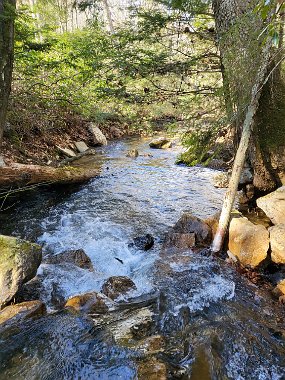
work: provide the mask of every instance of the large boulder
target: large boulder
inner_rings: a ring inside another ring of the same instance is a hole
[[[251,222],[246,218],[242,217],[236,217],[231,220],[229,230],[229,249],[230,253],[238,259],[241,264],[245,266],[256,267],[267,257],[267,253],[269,248],[269,234],[265,227],[261,225],[256,225]]]
[[[95,271],[94,270],[92,263],[90,259],[87,255],[82,249],[77,249],[79,250],[68,250],[55,255],[50,255],[44,258],[44,263],[49,264],[54,264],[58,265],[61,264],[70,263],[83,269],[87,269],[91,271]]]
[[[257,202],[257,206],[262,209],[265,213],[271,220],[273,224],[280,224],[284,223],[285,225],[285,186],[282,186],[275,191],[263,197],[258,198],[256,202]]]
[[[102,314],[107,313],[111,304],[111,300],[110,300],[103,294],[95,292],[90,292],[83,294],[74,296],[69,299],[68,300],[65,305],[65,308],[71,309],[75,311],[80,312],[95,314]]]
[[[131,290],[135,290],[136,286],[134,282],[129,278],[125,276],[113,276],[106,280],[102,287],[102,293],[103,293],[107,296],[113,300],[117,298],[121,295],[125,294]]]
[[[90,123],[88,127],[89,130],[92,136],[93,143],[94,145],[98,145],[102,146],[107,145],[107,140],[105,136],[99,128],[99,127],[92,123]]]
[[[182,216],[174,226],[167,234],[164,241],[163,246],[163,250],[174,249],[181,250],[190,248],[194,246],[205,246],[211,243],[212,236],[212,232],[210,226],[202,220],[196,217],[189,213],[187,213],[182,215]]]
[[[161,149],[170,147],[169,144],[171,143],[170,140],[164,137],[159,137],[159,138],[152,140],[149,144],[150,148],[157,149]]]
[[[37,300],[34,301],[25,302],[14,305],[11,305],[4,308],[0,313],[0,326],[5,325],[13,323],[18,323],[23,321],[29,318],[34,318],[42,316],[46,313],[46,308],[43,302]]]
[[[23,284],[31,279],[35,276],[42,259],[42,251],[40,246],[14,237],[0,235],[0,308],[2,307],[12,299]]]
[[[269,228],[270,238],[271,253],[271,257],[272,261],[278,264],[285,264],[285,224],[280,224]]]

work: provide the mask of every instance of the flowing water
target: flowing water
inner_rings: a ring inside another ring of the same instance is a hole
[[[213,188],[211,181],[213,171],[202,168],[190,168],[174,165],[177,150],[149,150],[147,140],[130,139],[99,149],[97,156],[83,163],[102,167],[101,175],[72,193],[44,191],[18,206],[12,217],[9,211],[2,213],[2,233],[19,235],[23,238],[36,240],[43,245],[45,254],[56,254],[65,250],[83,248],[92,261],[95,271],[91,272],[69,264],[61,265],[42,264],[37,273],[42,282],[42,296],[50,313],[44,317],[4,331],[0,337],[0,379],[111,379],[162,378],[158,368],[166,364],[168,378],[191,379],[259,379],[285,379],[285,347],[284,312],[267,294],[240,277],[221,260],[188,252],[177,255],[160,256],[161,241],[166,230],[177,221],[182,212],[189,211],[199,217],[206,217],[212,214],[221,206],[223,191]],[[133,308],[120,308],[103,317],[73,314],[67,311],[56,311],[53,297],[55,290],[65,299],[76,294],[100,290],[106,277],[122,275],[132,278],[138,288],[129,295],[134,300],[151,299]],[[139,347],[140,338],[125,339],[123,329],[133,321],[150,319],[150,334],[163,336],[164,346],[154,354],[155,358]],[[133,238],[148,233],[155,237],[154,248],[146,252],[138,250],[132,244]],[[126,157],[127,150],[138,148],[142,155],[135,159]],[[145,367],[154,370],[156,375],[145,374]]]

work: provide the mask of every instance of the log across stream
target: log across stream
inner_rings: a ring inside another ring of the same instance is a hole
[[[41,299],[47,304],[49,314],[34,321],[28,321],[0,334],[0,379],[170,379],[246,379],[260,380],[283,379],[285,371],[285,340],[284,309],[275,303],[267,292],[259,289],[240,276],[223,261],[216,258],[199,255],[189,251],[160,256],[162,238],[168,229],[177,221],[182,212],[189,211],[199,217],[208,217],[222,206],[223,190],[213,188],[211,180],[214,172],[203,168],[190,168],[174,165],[177,149],[149,150],[148,140],[129,139],[100,149],[96,161],[102,163],[102,173],[70,194],[47,190],[30,197],[13,211],[7,210],[1,213],[1,233],[18,235],[43,245],[45,254],[53,255],[68,249],[83,249],[92,261],[94,271],[79,268],[67,263],[61,265],[41,264],[37,275],[42,279]],[[138,288],[129,293],[130,300],[122,298],[120,305],[104,316],[72,313],[66,310],[58,310],[54,303],[55,293],[66,299],[77,294],[100,290],[104,281],[111,276],[129,276]],[[146,252],[139,250],[132,244],[134,238],[149,233],[155,238],[154,247]],[[137,148],[141,156],[134,158],[126,157],[127,151]]]

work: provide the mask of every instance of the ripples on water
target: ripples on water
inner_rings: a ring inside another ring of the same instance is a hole
[[[161,239],[168,227],[174,224],[182,212],[189,211],[200,217],[206,217],[214,213],[221,205],[223,192],[213,187],[211,183],[212,171],[204,168],[189,168],[174,165],[177,150],[149,150],[146,140],[131,140],[115,143],[98,151],[94,164],[103,165],[102,174],[74,193],[53,206],[48,206],[48,200],[33,202],[29,210],[24,207],[20,208],[12,224],[6,229],[27,238],[34,236],[44,247],[46,253],[55,254],[67,249],[83,248],[93,262],[95,273],[71,266],[41,264],[38,274],[44,277],[44,301],[52,308],[50,297],[54,283],[66,297],[92,290],[100,290],[103,280],[113,275],[127,275],[134,280],[138,288],[132,296],[149,292],[155,287],[161,290],[159,305],[157,331],[168,338],[168,347],[163,357],[166,362],[183,369],[179,378],[203,379],[240,379],[277,380],[283,378],[283,364],[281,357],[284,352],[284,337],[279,341],[274,341],[274,332],[279,328],[273,320],[272,325],[264,321],[264,303],[252,305],[255,290],[242,283],[222,264],[210,258],[193,256],[189,262],[181,264],[176,258],[169,258],[169,268],[159,271],[157,262]],[[88,318],[73,316],[62,312],[50,315],[27,325],[25,329],[10,335],[5,339],[0,340],[0,351],[2,359],[0,366],[0,379],[136,379],[136,361],[139,355],[136,351],[117,346],[109,332],[96,328]],[[138,251],[129,245],[133,237],[150,232],[155,238],[155,248],[147,252]],[[140,153],[152,153],[153,157],[126,158],[126,151],[137,147]],[[195,371],[203,373],[206,362],[209,367],[206,375],[196,377]],[[251,306],[255,312],[248,313]],[[270,318],[275,318],[271,309]]]

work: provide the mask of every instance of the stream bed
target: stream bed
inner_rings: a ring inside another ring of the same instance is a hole
[[[149,150],[147,139],[126,139],[97,150],[97,155],[83,163],[103,168],[100,176],[70,192],[45,190],[15,206],[15,210],[1,213],[1,233],[15,235],[40,243],[47,255],[56,254],[69,249],[83,249],[90,258],[96,271],[92,272],[69,264],[63,265],[42,264],[38,271],[43,286],[41,297],[50,312],[47,316],[26,323],[0,336],[0,379],[44,379],[48,380],[71,379],[163,379],[165,367],[168,378],[200,380],[214,379],[263,380],[285,379],[285,340],[284,307],[277,305],[270,295],[242,278],[222,260],[187,252],[164,256],[160,252],[163,236],[185,211],[202,218],[210,216],[221,207],[223,191],[212,186],[213,171],[203,168],[190,168],[174,165],[179,149]],[[65,311],[57,311],[53,301],[55,289],[65,299],[77,294],[100,290],[105,280],[111,276],[129,276],[138,287],[128,295],[134,299],[146,300],[141,306],[120,308],[103,317],[75,314]],[[140,347],[138,342],[126,340],[122,332],[130,321],[145,318],[151,319],[149,335],[163,337],[163,347],[150,354]],[[136,249],[132,243],[134,238],[149,233],[155,238],[154,248],[146,252]],[[140,156],[136,158],[125,157],[130,149],[138,149]]]

